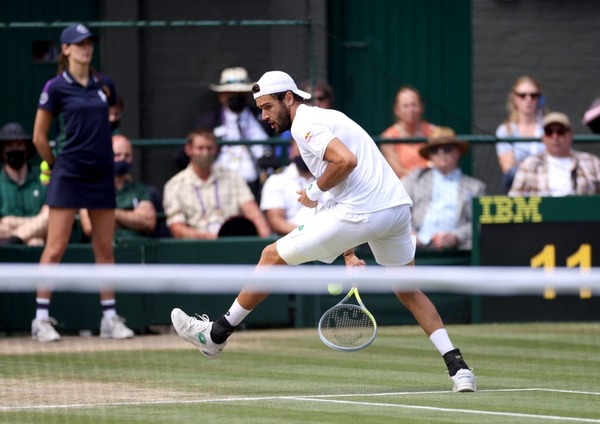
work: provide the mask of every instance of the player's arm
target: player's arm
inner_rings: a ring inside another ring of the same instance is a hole
[[[322,160],[329,162],[322,175],[305,190],[299,190],[300,197],[298,201],[305,206],[310,207],[315,207],[319,198],[322,193],[331,189],[346,179],[357,165],[357,160],[356,155],[349,150],[337,137],[329,142]],[[307,196],[306,190],[310,192]]]
[[[32,140],[41,158],[51,166],[54,164],[55,159],[51,148],[49,144],[48,134],[52,120],[52,114],[47,110],[38,107],[34,123],[34,127]]]
[[[317,184],[322,191],[327,191],[339,184],[347,178],[357,165],[357,160],[356,155],[349,150],[338,138],[334,138],[327,146],[323,160],[329,162],[324,172],[317,180]]]

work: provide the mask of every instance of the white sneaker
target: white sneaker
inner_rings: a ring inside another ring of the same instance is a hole
[[[209,319],[207,315],[198,316],[200,319],[189,316],[179,308],[172,309],[171,318],[174,327],[178,334],[185,340],[191,343],[199,349],[201,353],[210,358],[216,358],[225,347],[228,341],[219,344],[214,343],[210,336],[213,323]]]
[[[476,378],[472,371],[468,369],[460,369],[455,375],[449,378],[454,382],[453,392],[474,392],[477,390],[476,385]]]
[[[45,343],[46,342],[59,341],[61,338],[58,332],[54,329],[53,325],[57,325],[57,321],[53,318],[46,319],[33,319],[32,322],[31,332],[32,334],[32,340]]]
[[[134,332],[124,324],[125,321],[123,317],[116,315],[109,319],[102,318],[101,322],[100,335],[101,338],[112,338],[117,339],[134,338]]]

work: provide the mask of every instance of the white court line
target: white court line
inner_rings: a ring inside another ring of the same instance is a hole
[[[125,406],[188,404],[222,403],[229,402],[246,402],[271,400],[293,400],[307,402],[324,402],[341,404],[383,407],[394,407],[398,408],[460,413],[509,417],[545,419],[549,420],[591,423],[600,423],[600,419],[594,419],[535,414],[478,410],[445,408],[413,405],[343,400],[337,400],[331,398],[350,397],[403,396],[408,395],[452,394],[447,391],[423,391],[421,392],[399,392],[355,394],[339,394],[303,396],[242,397],[190,400],[174,400],[152,401],[76,404],[13,406],[6,406],[0,407],[0,411],[11,412],[22,410],[67,409]],[[534,388],[524,388],[520,389],[501,389],[479,390],[478,392],[492,393],[505,392],[532,392],[536,391],[585,395],[600,396],[600,392],[577,391],[571,390]]]
[[[463,413],[478,415],[485,415],[521,418],[531,418],[561,421],[596,423],[600,423],[600,419],[591,419],[572,417],[565,417],[548,415],[519,413],[476,410],[449,408],[432,407],[415,405],[396,404],[372,402],[365,402],[338,400],[298,397],[294,399],[315,402],[326,402],[331,403],[344,404],[381,407],[381,406],[402,408],[406,409],[429,410],[429,411]]]

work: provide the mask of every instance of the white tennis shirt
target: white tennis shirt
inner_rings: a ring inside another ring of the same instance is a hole
[[[298,107],[291,129],[292,136],[297,143],[302,157],[313,175],[318,178],[322,175],[328,164],[323,158],[327,146],[334,138],[338,138],[357,158],[357,166],[346,179],[329,191],[342,211],[350,213],[369,213],[404,204],[412,205],[412,201],[403,186],[400,180],[380,152],[375,142],[362,127],[341,112],[330,109],[322,109],[315,106],[308,106],[303,104]]]

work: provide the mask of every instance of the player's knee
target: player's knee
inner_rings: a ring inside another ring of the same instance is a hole
[[[283,264],[285,263],[277,251],[275,243],[272,243],[265,247],[262,252],[260,262],[261,265],[270,264]]]

